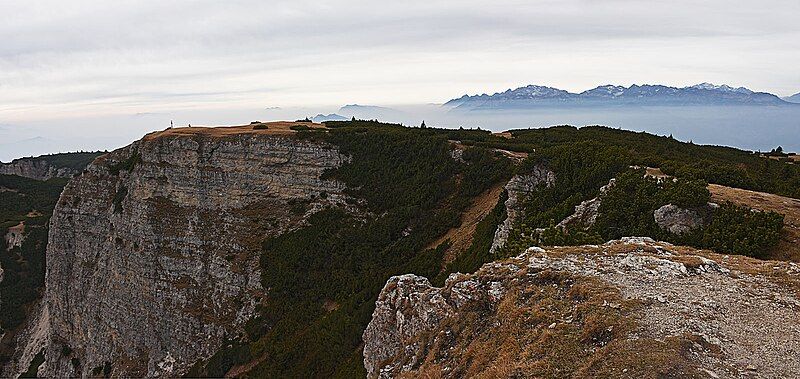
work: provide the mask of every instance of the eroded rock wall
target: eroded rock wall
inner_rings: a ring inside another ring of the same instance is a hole
[[[79,173],[79,171],[65,167],[55,167],[51,165],[46,161],[33,158],[25,158],[12,161],[9,163],[0,163],[0,174],[20,176],[38,180],[46,180],[57,177],[62,178],[69,178]]]
[[[180,135],[150,136],[95,160],[84,173],[68,182],[51,219],[44,309],[48,314],[46,360],[40,371],[50,377],[87,376],[109,364],[112,376],[178,376],[186,372],[195,361],[211,356],[226,339],[235,337],[268,291],[261,287],[259,266],[260,244],[266,236],[276,235],[301,225],[309,213],[327,204],[344,203],[343,184],[320,178],[324,170],[337,167],[347,159],[331,146],[305,141],[289,136],[244,134],[234,135]]]
[[[490,248],[490,253],[495,254],[503,248],[515,224],[523,214],[524,210],[521,203],[525,196],[531,195],[539,186],[550,186],[555,184],[555,174],[550,170],[543,166],[536,166],[531,172],[513,176],[505,186],[508,196],[505,205],[507,217],[496,229],[492,244]]]

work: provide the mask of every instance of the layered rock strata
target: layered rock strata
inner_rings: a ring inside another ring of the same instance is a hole
[[[329,204],[344,204],[343,185],[335,181],[320,179],[323,172],[347,161],[333,146],[297,139],[288,131],[277,134],[231,130],[217,133],[192,127],[198,131],[160,132],[96,159],[83,174],[69,181],[52,216],[47,256],[46,292],[39,323],[31,323],[25,336],[45,334],[17,350],[28,352],[7,375],[26,370],[31,353],[44,349],[45,360],[38,372],[49,377],[89,376],[109,370],[112,376],[137,377],[172,377],[184,374],[196,361],[209,357],[227,340],[236,338],[268,290],[261,287],[259,260],[262,239],[301,226],[309,214]]]

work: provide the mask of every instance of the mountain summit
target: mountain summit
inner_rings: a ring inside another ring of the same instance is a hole
[[[525,108],[546,105],[572,105],[591,106],[614,105],[661,105],[670,106],[693,105],[783,105],[787,102],[770,93],[758,92],[742,87],[735,88],[727,85],[715,85],[708,82],[682,88],[660,85],[632,85],[628,87],[608,84],[578,93],[574,93],[551,87],[531,85],[489,95],[485,94],[471,96],[467,95],[448,101],[445,105],[465,109]]]
[[[783,100],[792,103],[800,103],[800,92],[791,96],[783,98]]]

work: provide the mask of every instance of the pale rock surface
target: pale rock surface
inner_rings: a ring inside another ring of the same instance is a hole
[[[457,377],[464,374],[461,357],[470,341],[458,341],[464,330],[475,330],[479,335],[486,326],[493,328],[489,335],[494,335],[506,327],[498,312],[502,306],[504,314],[514,313],[509,304],[523,307],[532,294],[515,292],[523,289],[537,293],[548,281],[538,277],[560,272],[570,278],[586,278],[604,283],[619,292],[626,304],[637,304],[633,309],[639,328],[624,337],[632,343],[643,338],[655,341],[691,336],[687,368],[697,370],[708,377],[741,378],[795,377],[800,370],[800,266],[794,263],[755,260],[746,257],[721,255],[672,245],[647,238],[623,238],[603,245],[549,248],[531,248],[517,257],[487,264],[474,274],[452,274],[442,288],[432,287],[426,279],[411,274],[391,278],[380,293],[372,319],[364,333],[364,361],[370,378],[388,378],[418,373],[446,377]],[[533,356],[510,361],[504,372],[524,377],[525,373],[514,370]],[[555,333],[573,320],[571,316],[543,326]],[[475,323],[476,330],[467,326],[454,333],[448,325]],[[619,309],[619,304],[603,303],[603,309]],[[541,330],[541,326],[530,325],[531,331]],[[492,356],[491,350],[481,354]]]
[[[69,178],[81,172],[65,167],[54,167],[44,160],[33,158],[18,159],[8,163],[0,163],[0,174],[20,176],[38,180],[47,180],[53,178]]]
[[[241,134],[219,136],[185,134],[150,136],[96,159],[83,174],[68,182],[52,215],[47,256],[46,290],[39,316],[20,335],[17,361],[3,372],[11,377],[28,368],[32,353],[44,348],[46,361],[39,369],[47,377],[88,376],[93,369],[110,361],[114,377],[173,377],[183,375],[196,361],[210,357],[228,338],[236,338],[266,292],[260,283],[259,255],[263,239],[301,226],[309,213],[328,204],[344,204],[343,184],[320,178],[324,170],[337,167],[348,159],[331,146],[283,135]],[[305,212],[296,213],[297,201],[305,206]],[[128,172],[125,162],[136,162]]]
[[[573,214],[567,217],[555,226],[561,229],[567,231],[578,229],[586,230],[593,226],[598,216],[598,212],[601,204],[602,204],[602,196],[606,194],[614,185],[615,179],[612,178],[607,185],[600,188],[600,194],[596,197],[592,199],[584,201],[575,207]]]
[[[505,244],[513,227],[520,217],[523,211],[521,201],[527,196],[531,195],[539,186],[551,186],[555,184],[556,177],[552,171],[542,166],[536,166],[531,172],[520,175],[515,175],[505,186],[508,196],[505,205],[507,217],[498,227],[495,233],[490,250],[490,254],[496,254]]]
[[[16,247],[21,247],[24,240],[25,223],[21,222],[19,224],[8,228],[7,232],[4,237],[6,245],[6,251],[9,251]]]
[[[661,229],[677,235],[682,235],[702,227],[710,223],[712,216],[712,212],[717,204],[709,203],[709,205],[704,207],[688,208],[684,208],[671,204],[665,205],[655,210],[653,215],[656,223]]]

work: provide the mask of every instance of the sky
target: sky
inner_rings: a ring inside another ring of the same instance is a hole
[[[36,1],[0,0],[0,149],[22,140],[48,138],[39,133],[42,125],[68,125],[68,131],[111,128],[124,116],[126,124],[142,125],[149,115],[166,115],[159,122],[181,116],[181,121],[230,123],[256,116],[251,110],[300,108],[336,110],[338,106],[354,103],[384,105],[441,103],[464,94],[492,93],[529,84],[546,85],[577,92],[605,84],[663,84],[682,87],[703,82],[741,86],[785,96],[800,92],[800,0],[633,1],[629,0],[449,1],[368,1],[240,0],[220,1],[106,0]]]

